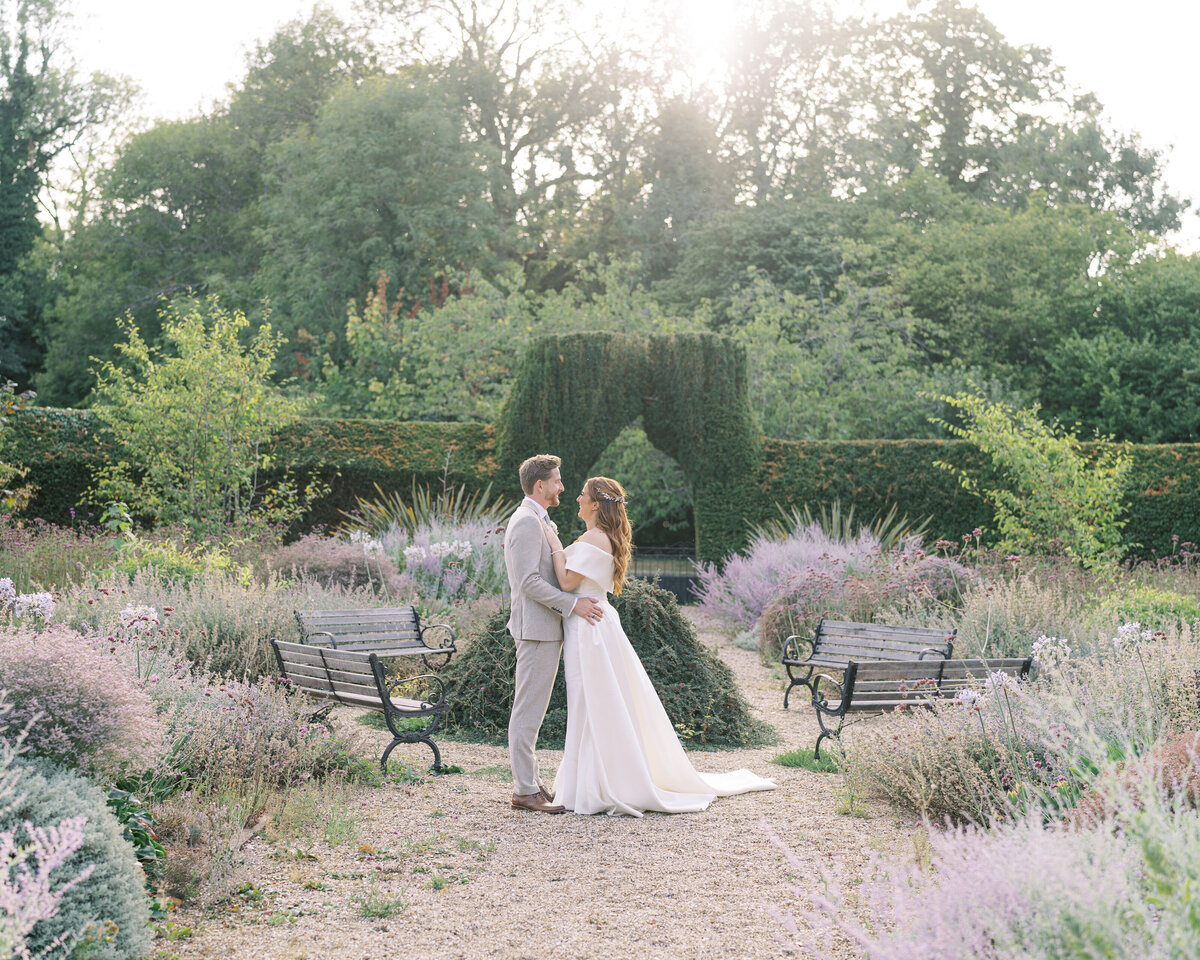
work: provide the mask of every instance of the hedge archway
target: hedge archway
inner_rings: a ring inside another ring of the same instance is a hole
[[[514,478],[521,460],[537,452],[552,452],[563,458],[562,476],[568,493],[557,519],[566,520],[573,514],[570,504],[595,462],[621,430],[642,415],[649,442],[678,462],[692,483],[698,560],[715,562],[744,545],[761,454],[761,441],[755,430],[747,394],[747,365],[743,347],[728,338],[714,334],[656,334],[645,338],[613,333],[587,333],[537,338],[525,354],[497,427],[497,450],[503,475]]]

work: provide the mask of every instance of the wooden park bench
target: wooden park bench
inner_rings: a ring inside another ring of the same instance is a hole
[[[1002,658],[998,659],[942,659],[930,660],[848,662],[840,682],[823,673],[815,676],[811,685],[813,692],[812,698],[821,731],[816,742],[814,756],[818,758],[822,739],[839,736],[849,713],[879,713],[894,709],[930,705],[933,701],[958,698],[973,702],[972,692],[980,693],[1000,675],[1007,680],[1028,679],[1032,658]],[[826,685],[836,690],[836,699],[830,699],[824,692]],[[827,725],[827,720],[836,721],[836,726]]]
[[[395,608],[373,608],[342,610],[295,611],[302,642],[309,645],[329,647],[341,651],[373,652],[384,658],[411,656],[422,658],[422,662],[431,666],[428,657],[439,656],[446,658],[436,666],[444,666],[456,651],[454,630],[447,624],[422,625],[417,610],[410,606]],[[448,636],[447,640],[437,647],[427,644],[426,634],[435,630],[445,630]]]
[[[384,750],[380,762],[385,771],[389,755],[396,746],[403,743],[426,743],[433,752],[435,772],[442,770],[439,748],[431,737],[448,707],[443,680],[431,673],[390,682],[378,653],[272,640],[281,677],[292,689],[317,699],[381,712],[393,739]],[[419,681],[431,681],[438,686],[433,699],[410,699],[395,697],[395,691]],[[428,718],[424,727],[418,730],[402,729],[402,723],[413,718]]]
[[[784,709],[788,708],[791,689],[801,684],[813,691],[813,675],[818,668],[845,670],[849,661],[894,661],[921,660],[928,657],[949,658],[952,654],[956,630],[947,634],[946,630],[829,620],[822,618],[813,637],[789,636],[783,643],[782,657],[790,682],[785,692]],[[793,669],[808,671],[798,677]]]

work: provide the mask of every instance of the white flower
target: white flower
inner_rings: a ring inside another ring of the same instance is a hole
[[[1071,648],[1065,639],[1042,635],[1032,644],[1032,657],[1034,661],[1040,663],[1055,664],[1070,658]]]
[[[994,692],[998,690],[1015,687],[1016,683],[1010,675],[1000,671],[989,673],[984,686],[986,692]]]
[[[451,545],[454,555],[461,559],[464,559],[472,555],[473,547],[469,541],[457,540]]]
[[[119,618],[122,626],[128,629],[142,629],[141,625],[150,626],[157,626],[161,622],[155,607],[143,605],[128,606],[120,611]]]
[[[403,553],[406,564],[411,564],[425,559],[427,555],[425,548],[418,545],[413,545],[404,549]]]
[[[1120,650],[1127,644],[1135,641],[1139,639],[1148,639],[1147,635],[1142,631],[1140,623],[1136,621],[1130,621],[1121,625],[1117,631],[1117,636],[1110,640],[1115,649]]]
[[[982,694],[978,690],[971,688],[964,688],[955,695],[954,701],[965,706],[970,706],[975,704],[982,699]]]
[[[21,619],[28,611],[38,616],[45,622],[49,622],[53,615],[56,605],[52,596],[45,592],[29,594],[20,594],[12,601],[14,618]]]
[[[17,596],[12,578],[0,578],[0,606],[5,606],[14,601]]]

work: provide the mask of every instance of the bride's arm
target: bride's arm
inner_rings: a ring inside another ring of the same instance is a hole
[[[565,591],[574,591],[584,580],[581,574],[566,569],[565,551],[556,535],[548,524],[542,524],[543,531],[549,543],[555,572],[560,588]]]

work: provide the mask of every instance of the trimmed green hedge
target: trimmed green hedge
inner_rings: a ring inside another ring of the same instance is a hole
[[[961,487],[952,473],[932,466],[939,459],[981,477],[983,488],[998,484],[990,459],[964,440],[846,441],[794,442],[765,439],[762,474],[754,494],[761,516],[770,516],[775,502],[785,506],[826,503],[836,500],[855,507],[856,514],[865,520],[896,505],[898,512],[918,521],[931,516],[929,539],[956,539],[978,527],[986,529],[993,520],[990,508]],[[1132,465],[1126,540],[1138,556],[1171,553],[1173,535],[1200,545],[1200,444],[1131,445]]]
[[[353,508],[356,496],[375,497],[374,483],[386,490],[408,491],[413,481],[437,487],[443,482],[478,489],[491,482],[495,490],[513,497],[519,489],[518,483],[502,484],[494,455],[494,427],[479,424],[312,419],[300,422],[277,438],[273,453],[278,463],[291,463],[294,475],[302,482],[315,478],[330,483],[330,494],[317,504],[306,524],[337,524],[342,518],[339,510]],[[4,456],[31,469],[26,480],[39,488],[25,514],[59,524],[68,524],[91,483],[91,471],[114,454],[97,432],[95,418],[89,411],[34,408],[10,416]]]
[[[723,490],[713,509],[760,520],[773,515],[775,502],[785,506],[840,501],[865,519],[894,505],[913,520],[933,516],[929,535],[953,539],[991,522],[988,507],[962,489],[951,474],[932,466],[939,458],[983,475],[985,485],[995,480],[988,459],[963,440],[796,442],[766,439],[760,466],[747,472],[746,481]],[[516,477],[501,468],[496,457],[496,432],[494,427],[463,423],[398,423],[358,420],[308,420],[280,436],[275,452],[282,460],[293,459],[298,477],[318,476],[331,484],[331,494],[317,506],[309,522],[331,524],[340,520],[339,509],[353,507],[355,494],[371,498],[375,482],[385,490],[407,490],[413,481],[439,486],[442,480],[478,489],[492,482],[494,491],[514,498],[520,495]],[[40,487],[27,515],[66,525],[90,483],[90,471],[113,453],[96,433],[93,415],[86,411],[35,408],[12,415],[6,428],[5,458],[31,468],[28,480]],[[1127,540],[1143,555],[1171,552],[1173,535],[1200,544],[1200,444],[1132,446],[1133,463]]]

